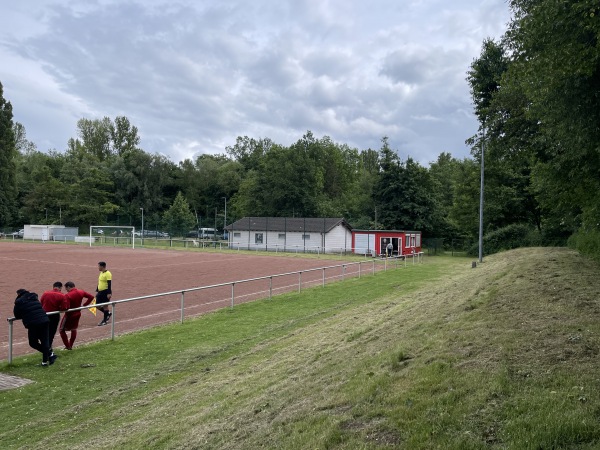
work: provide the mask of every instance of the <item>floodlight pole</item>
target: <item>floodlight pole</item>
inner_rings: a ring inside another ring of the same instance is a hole
[[[141,212],[142,225],[141,228],[141,244],[143,247],[144,229],[144,208],[142,207],[140,208]]]
[[[224,228],[223,235],[225,232],[225,228],[227,225],[227,197],[223,197],[223,198],[225,202],[224,219]]]
[[[484,194],[484,151],[485,129],[485,121],[483,125],[483,130],[481,144],[481,164],[480,187],[480,203],[479,226],[479,263],[481,263],[483,258],[483,216]]]

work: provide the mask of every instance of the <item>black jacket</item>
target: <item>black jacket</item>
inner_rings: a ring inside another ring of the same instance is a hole
[[[40,325],[49,322],[49,319],[45,311],[44,311],[36,293],[25,292],[15,300],[14,310],[13,311],[15,318],[21,319],[25,327],[28,328],[32,325]]]

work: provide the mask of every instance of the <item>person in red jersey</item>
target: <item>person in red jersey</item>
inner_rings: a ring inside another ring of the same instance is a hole
[[[82,312],[79,310],[65,313],[60,323],[59,329],[60,335],[65,346],[65,349],[72,350],[72,348],[77,336],[77,330]],[[94,295],[80,289],[76,288],[74,282],[69,281],[65,283],[65,288],[67,292],[66,297],[68,304],[68,309],[77,308],[81,307],[84,298],[88,299],[82,306],[86,306],[90,304],[94,298]],[[71,331],[71,336],[69,340],[67,331]]]
[[[46,313],[58,311],[63,311],[68,309],[68,303],[65,295],[61,292],[63,286],[62,282],[58,281],[53,284],[53,289],[50,291],[45,291],[40,298],[40,302],[43,308]],[[49,338],[50,356],[54,357],[53,346],[53,342],[60,320],[60,314],[53,314],[48,316],[49,320]]]

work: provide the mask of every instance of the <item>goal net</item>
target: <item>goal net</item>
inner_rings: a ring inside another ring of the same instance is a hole
[[[89,243],[90,247],[93,245],[125,246],[135,248],[135,238],[136,236],[135,227],[131,226],[90,226]]]

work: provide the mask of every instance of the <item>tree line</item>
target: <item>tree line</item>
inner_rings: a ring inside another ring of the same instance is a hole
[[[289,147],[265,138],[239,137],[219,155],[204,154],[175,164],[164,156],[143,151],[137,129],[126,117],[78,120],[76,137],[69,140],[64,151],[41,152],[27,139],[24,125],[12,122],[12,106],[4,97],[0,83],[0,226],[20,226],[24,223],[61,223],[84,228],[91,224],[140,225],[143,207],[147,227],[183,232],[196,226],[223,226],[226,201],[228,223],[245,216],[345,217],[354,228],[423,230],[424,236],[475,242],[478,236],[481,151],[485,162],[484,231],[490,242],[513,239],[518,244],[564,244],[568,238],[582,249],[600,248],[600,96],[599,7],[591,1],[512,0],[509,4],[513,15],[504,35],[498,41],[487,39],[466,74],[480,128],[478,133],[467,140],[473,157],[458,159],[444,151],[426,168],[412,158],[401,159],[385,135],[379,149],[356,149],[308,131]]]

